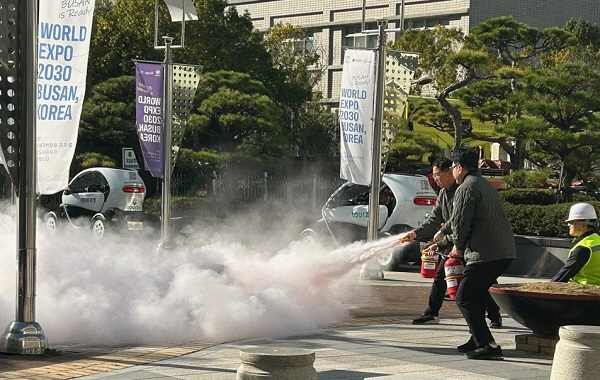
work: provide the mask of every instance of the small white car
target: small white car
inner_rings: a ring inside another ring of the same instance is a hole
[[[61,219],[66,219],[69,225],[75,228],[85,228],[90,229],[96,239],[101,239],[109,228],[118,228],[126,230],[143,230],[144,226],[143,217],[143,204],[146,192],[146,188],[144,182],[136,170],[120,169],[98,167],[84,170],[75,176],[68,185],[68,189],[63,192],[61,203],[58,210],[47,212],[44,217],[46,229],[52,232],[56,230],[57,225]]]
[[[388,236],[397,234],[414,229],[424,221],[435,204],[437,196],[426,177],[421,175],[385,173],[382,179],[382,184],[380,188],[379,225],[379,236]],[[367,236],[367,232],[369,208],[369,187],[346,182],[333,193],[322,208],[322,217],[313,228],[305,229],[301,235],[301,240],[321,238],[328,235],[337,244],[346,244],[354,241],[365,240]],[[419,244],[404,244],[403,251],[378,258],[379,263],[383,266],[389,268],[401,262],[418,262],[420,258]]]

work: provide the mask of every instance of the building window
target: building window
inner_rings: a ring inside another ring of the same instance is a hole
[[[436,18],[416,19],[409,19],[405,20],[404,25],[404,29],[427,29],[432,28],[438,25],[449,26],[451,21],[458,20],[461,18],[459,17],[434,17]]]
[[[361,33],[361,28],[360,24],[355,26],[349,26],[344,28],[344,47],[354,47],[359,48],[363,47],[372,48],[377,48],[378,35],[356,35]],[[365,26],[366,30],[376,30],[378,26],[374,23],[366,23]]]
[[[371,35],[359,35],[361,32],[361,25],[357,25],[353,26],[348,26],[343,29],[343,37],[342,58],[342,62],[345,55],[345,48],[369,48],[376,49],[378,44],[378,35],[375,34]],[[365,23],[365,30],[374,30],[378,29],[377,23]]]
[[[315,53],[314,32],[306,31],[306,37],[299,39],[293,38],[287,39],[282,42],[283,45],[288,48],[290,53],[294,54],[295,53]]]

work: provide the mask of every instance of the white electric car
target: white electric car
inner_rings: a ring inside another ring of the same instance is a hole
[[[91,229],[95,239],[101,239],[110,228],[116,228],[126,230],[143,230],[143,205],[146,189],[143,181],[136,170],[118,169],[97,167],[83,170],[73,178],[62,195],[62,200],[58,210],[47,212],[44,217],[46,229],[52,232],[56,230],[57,224],[64,219],[71,227]]]
[[[380,188],[379,217],[379,236],[388,236],[411,230],[420,225],[425,219],[436,202],[437,195],[430,185],[427,177],[420,175],[385,173],[382,179],[382,184]],[[322,217],[314,227],[304,230],[301,235],[301,240],[331,238],[335,244],[345,244],[355,241],[366,240],[369,209],[369,187],[362,185],[357,185],[347,181],[333,193],[322,208]],[[413,244],[404,244],[402,249],[389,255],[378,258],[379,263],[384,267],[391,268],[403,262],[420,262],[420,248],[417,242]]]

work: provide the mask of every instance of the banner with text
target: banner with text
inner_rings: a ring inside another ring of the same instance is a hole
[[[376,65],[375,52],[368,50],[355,50],[347,49],[345,53],[342,76],[339,110],[340,136],[340,177],[356,184],[370,185],[372,168],[372,140],[374,120],[374,96],[376,76]]]
[[[79,122],[84,99],[90,41],[95,0],[77,1],[45,0],[39,2],[38,61],[37,94],[37,128],[38,194],[53,194],[68,187],[69,170],[77,142]]]
[[[136,128],[141,147],[145,169],[149,170],[154,177],[163,177],[162,141],[161,132],[163,122],[163,98],[164,76],[164,66],[159,63],[148,63],[136,62]]]

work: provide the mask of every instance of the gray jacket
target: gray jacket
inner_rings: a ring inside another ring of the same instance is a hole
[[[474,170],[468,173],[456,191],[454,199],[454,205],[451,220],[452,239],[456,247],[464,252],[464,257],[468,265],[504,259],[516,259],[516,247],[511,225],[507,217],[497,191],[478,171]]]
[[[415,229],[415,232],[419,241],[428,241],[432,239],[437,231],[441,231],[445,236],[443,240],[438,243],[438,246],[443,250],[445,250],[452,247],[451,238],[451,229],[449,221],[452,215],[453,200],[458,184],[454,183],[453,186],[448,189],[441,189],[438,195],[436,203],[426,220],[419,227]]]

